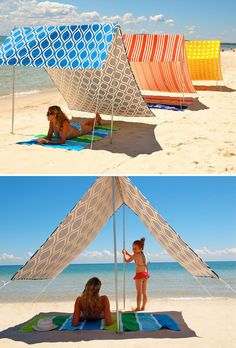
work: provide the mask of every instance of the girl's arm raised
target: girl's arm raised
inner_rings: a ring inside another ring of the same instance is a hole
[[[128,263],[132,262],[134,259],[134,255],[130,255],[129,253],[125,252],[124,254],[123,252],[125,262]],[[128,256],[128,258],[125,257]]]

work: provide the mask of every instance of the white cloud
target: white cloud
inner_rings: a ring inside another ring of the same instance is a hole
[[[34,253],[33,253],[30,251],[28,251],[26,255],[26,258],[31,258],[32,257]]]
[[[156,22],[164,22],[165,18],[164,20],[164,15],[162,14],[158,14],[160,15],[151,16],[149,17],[151,21]]]
[[[236,259],[236,248],[228,248],[216,250],[212,250],[205,246],[200,249],[193,250],[202,258],[206,261],[228,261]],[[108,262],[114,262],[114,253],[108,250],[104,250],[102,251],[84,251],[74,262],[94,263],[99,262],[103,263]],[[151,253],[147,251],[145,253],[148,261],[153,262],[167,262],[171,261],[175,262],[175,260],[169,255],[165,249],[163,249],[159,252],[155,253]],[[118,251],[118,262],[122,262],[123,258],[122,253]]]
[[[204,247],[200,249],[196,249],[195,252],[200,256],[215,257],[219,258],[220,257],[229,257],[236,258],[236,248],[228,248],[216,250],[211,250],[204,246]]]
[[[193,250],[204,260],[207,261],[231,261],[236,260],[236,247],[213,250],[205,246],[201,248]],[[72,263],[110,263],[114,262],[114,255],[113,251],[107,250],[97,250],[91,251],[85,250]],[[12,254],[4,253],[0,253],[0,264],[6,264],[4,265],[13,264],[24,264],[34,254],[29,250],[25,256],[17,256]],[[153,253],[146,251],[145,254],[147,258],[147,261],[154,262],[168,262],[170,261],[175,262],[175,260],[169,255],[165,249],[163,249],[157,253]],[[118,262],[123,262],[123,257],[121,251],[118,251],[117,256]]]
[[[186,26],[187,32],[189,35],[195,34],[197,30],[197,26],[195,25],[191,25],[193,26]]]
[[[5,253],[1,253],[0,255],[0,259],[1,263],[2,261],[4,262],[8,261],[15,262],[13,261],[23,260],[23,257],[16,256],[12,254]]]
[[[0,264],[6,264],[4,265],[15,264],[24,264],[27,260],[33,256],[33,253],[30,251],[28,251],[25,256],[18,256],[16,255],[3,252],[4,253],[0,253]]]
[[[121,22],[124,24],[132,24],[139,23],[143,22],[147,20],[145,16],[136,17],[136,18],[134,17],[132,13],[125,13],[124,15],[120,17]]]
[[[53,1],[25,0],[16,0],[8,1],[4,0],[0,4],[0,35],[9,34],[12,28],[16,26],[32,26],[51,25],[95,23],[104,23],[109,22],[118,23],[125,27],[125,32],[140,32],[137,26],[143,23],[153,23],[162,22],[167,25],[173,25],[174,21],[170,19],[165,20],[164,14],[159,14],[149,17],[143,16],[135,16],[130,11],[121,15],[107,16],[102,16],[98,11],[80,12],[78,7],[70,4]],[[142,33],[150,31],[143,29]]]
[[[108,250],[104,250],[102,251],[84,251],[81,255],[80,257],[85,258],[99,258],[108,257],[113,258],[114,256],[114,254]]]
[[[174,25],[174,20],[172,19],[167,19],[169,20],[165,20],[165,24],[172,26]]]

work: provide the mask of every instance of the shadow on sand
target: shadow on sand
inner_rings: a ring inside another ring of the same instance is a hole
[[[198,91],[209,91],[226,92],[235,92],[236,90],[228,87],[226,86],[215,86],[217,85],[212,86],[196,85],[194,85],[195,90]]]
[[[196,99],[187,109],[187,110],[196,111],[209,109],[209,107],[201,102],[200,103],[199,99]]]
[[[0,332],[0,339],[5,338],[10,339],[16,341],[24,342],[28,344],[33,344],[47,342],[77,342],[81,341],[108,340],[123,340],[127,339],[150,338],[171,338],[175,339],[180,338],[197,337],[196,333],[188,327],[184,320],[181,312],[173,311],[168,312],[161,312],[158,314],[166,314],[171,316],[178,323],[180,327],[180,331],[174,331],[163,329],[156,331],[145,331],[117,333],[106,330],[94,330],[91,335],[91,330],[87,331],[60,331],[38,332],[37,331],[31,332],[19,332],[18,330],[22,327],[28,322],[35,318],[36,316],[32,318],[28,321],[7,329]],[[67,315],[70,313],[61,313],[51,312],[49,313],[40,313],[36,315],[43,314],[50,316],[63,315]]]
[[[119,128],[119,131],[113,132],[112,143],[111,142],[111,137],[109,136],[101,140],[94,142],[93,146],[93,150],[101,150],[108,151],[114,153],[118,153],[125,154],[131,157],[135,157],[141,154],[151,154],[162,149],[155,136],[154,130],[158,126],[144,123],[132,122],[114,121],[114,126]],[[76,118],[72,118],[80,123],[86,121],[86,119]],[[103,121],[103,124],[109,124],[109,121]]]

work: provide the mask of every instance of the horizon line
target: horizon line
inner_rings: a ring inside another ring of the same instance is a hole
[[[92,265],[97,264],[101,265],[106,264],[114,264],[114,262],[103,262],[97,263],[99,262],[94,263],[90,262],[92,263],[70,263],[67,267],[71,265]],[[169,263],[175,263],[181,265],[179,262],[175,261],[149,261],[148,264],[152,264]],[[236,262],[236,260],[212,260],[206,261],[206,260],[203,262]],[[25,263],[23,264],[0,264],[0,266],[24,266],[25,264]],[[117,262],[117,264],[119,264],[123,265],[123,262]],[[61,274],[63,272],[62,270]]]

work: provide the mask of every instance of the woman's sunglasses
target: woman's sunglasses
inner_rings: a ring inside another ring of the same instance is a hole
[[[48,111],[46,115],[49,116],[55,114],[53,113],[49,111]]]

